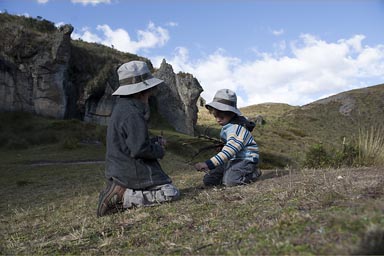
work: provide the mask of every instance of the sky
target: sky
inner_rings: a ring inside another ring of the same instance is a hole
[[[148,58],[157,69],[164,58],[170,64],[176,73],[180,71],[190,73],[197,79],[204,90],[202,96],[208,103],[212,100],[217,90],[226,88],[235,91],[238,97],[238,107],[242,107],[266,102],[285,103],[296,106],[300,106],[345,91],[384,83],[384,1],[366,0],[294,0],[272,0],[268,1],[254,0],[0,0],[0,11],[35,18],[39,16],[58,25],[71,24],[74,28],[72,39],[100,43],[124,52],[132,53]]]

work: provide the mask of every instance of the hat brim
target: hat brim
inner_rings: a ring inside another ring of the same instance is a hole
[[[112,95],[116,96],[121,95],[130,95],[149,89],[158,85],[164,82],[163,80],[153,77],[149,79],[139,83],[131,84],[123,85],[125,84],[120,85],[119,87]]]
[[[240,116],[243,114],[235,107],[230,106],[219,102],[215,102],[215,101],[207,104],[206,103],[206,107],[211,107],[220,111],[223,111],[232,112]]]

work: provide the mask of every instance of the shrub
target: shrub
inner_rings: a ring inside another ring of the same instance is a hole
[[[329,166],[333,161],[331,157],[326,151],[323,145],[321,144],[314,144],[309,150],[306,154],[305,159],[304,166],[310,168],[321,168]]]
[[[357,145],[354,143],[348,143],[346,142],[346,138],[344,136],[341,150],[333,150],[331,154],[332,161],[331,162],[330,166],[333,167],[337,168],[345,166],[353,166],[358,165],[358,161],[357,161],[359,153],[358,154],[359,151]]]
[[[345,139],[341,150],[333,149],[327,151],[322,144],[317,144],[313,145],[307,153],[305,157],[305,161],[304,166],[310,168],[319,168],[330,167],[337,168],[345,166],[354,166],[359,164],[358,158],[359,156],[359,150],[357,146],[353,143],[345,143]]]

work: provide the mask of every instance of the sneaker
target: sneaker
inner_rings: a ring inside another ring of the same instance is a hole
[[[126,189],[126,188],[123,187],[119,185],[114,182],[111,182],[104,191],[100,192],[99,199],[99,201],[97,211],[97,217],[100,217],[118,212],[123,210],[123,196]]]

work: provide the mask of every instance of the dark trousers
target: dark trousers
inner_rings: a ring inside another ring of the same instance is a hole
[[[203,181],[206,186],[215,186],[219,185],[232,186],[247,184],[257,180],[261,173],[258,169],[258,165],[248,160],[236,159],[231,161],[230,161],[223,165],[211,170],[204,176]]]

